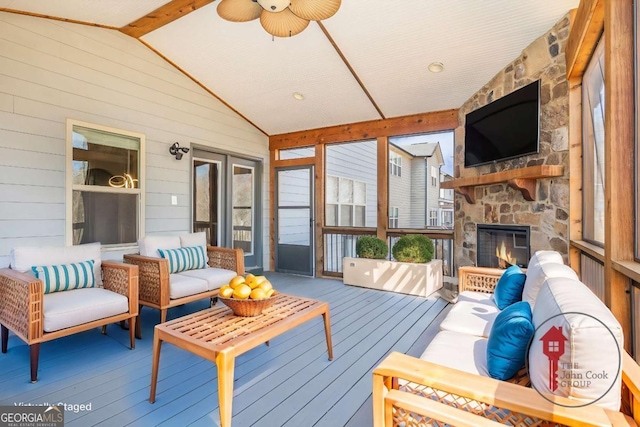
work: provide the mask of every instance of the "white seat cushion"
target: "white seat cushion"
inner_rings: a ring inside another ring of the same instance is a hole
[[[224,285],[228,284],[233,277],[237,276],[236,272],[229,270],[209,267],[209,268],[189,270],[184,271],[176,274],[183,276],[201,279],[207,281],[207,289],[210,290],[217,289]]]
[[[158,253],[158,249],[176,249],[181,247],[180,239],[179,236],[145,236],[144,238],[138,241],[140,255],[149,257],[160,258],[160,254]]]
[[[525,284],[523,289],[522,300],[528,302],[533,310],[538,293],[541,287],[547,278],[554,277],[562,277],[577,280],[579,279],[575,272],[569,267],[564,265],[562,257],[558,252],[552,251],[537,251],[531,259],[527,268]]]
[[[572,398],[579,404],[590,404],[601,397],[595,404],[617,411],[620,407],[621,393],[621,356],[623,349],[623,335],[621,326],[609,310],[592,291],[579,281],[563,278],[551,278],[546,280],[540,290],[533,312],[533,322],[536,329],[529,352],[529,369],[532,385],[541,392],[554,394]],[[559,357],[557,389],[552,392],[550,385],[550,357],[545,352]],[[598,374],[607,378],[597,378]]]
[[[449,331],[441,331],[434,338],[420,357],[420,359],[466,372],[478,375],[489,376],[487,365],[487,345],[488,339]]]
[[[459,301],[455,304],[440,325],[440,329],[479,337],[488,337],[496,317],[500,312],[497,306],[493,303],[493,299],[485,302]]]
[[[12,250],[10,262],[12,269],[33,275],[30,267],[37,266],[61,265],[82,262],[90,260],[94,260],[94,273],[97,285],[102,285],[101,261],[101,244],[98,242],[83,245],[52,247],[17,247]]]
[[[51,332],[86,323],[96,320],[128,312],[129,308],[128,298],[120,294],[101,288],[86,288],[45,294],[43,299],[44,311],[44,332]]]
[[[207,281],[199,278],[186,276],[181,274],[170,274],[170,299],[176,299],[208,291],[208,285]]]
[[[488,293],[473,291],[465,291],[460,293],[457,298],[457,302],[470,302],[489,305],[494,307],[496,306],[493,297],[493,293]]]

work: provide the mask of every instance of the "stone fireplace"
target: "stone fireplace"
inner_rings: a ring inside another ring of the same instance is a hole
[[[455,129],[454,179],[475,177],[539,165],[555,165],[563,167],[563,175],[537,179],[533,200],[527,199],[506,180],[501,182],[466,188],[474,193],[470,201],[458,194],[455,200],[455,222],[454,252],[456,266],[485,264],[478,242],[481,225],[524,226],[529,230],[529,254],[539,250],[555,250],[567,257],[569,246],[569,139],[568,135],[569,117],[568,107],[569,87],[566,76],[565,47],[569,32],[570,21],[567,15],[545,34],[534,41],[516,58],[459,108],[459,126]],[[464,160],[465,124],[466,114],[538,79],[541,81],[539,135],[539,152],[529,155],[495,163],[466,168]],[[517,264],[528,263],[529,255],[525,255],[526,260],[517,257]],[[495,247],[486,255],[495,258]],[[516,246],[520,246],[519,236],[516,240]]]
[[[477,266],[483,267],[500,268],[506,268],[512,265],[518,265],[519,267],[526,268],[530,257],[530,227],[526,226],[513,226],[486,224],[478,224],[477,229]]]

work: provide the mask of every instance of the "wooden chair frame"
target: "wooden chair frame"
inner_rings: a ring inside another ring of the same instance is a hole
[[[52,332],[44,332],[43,282],[30,275],[8,268],[0,269],[0,317],[2,353],[7,353],[9,330],[22,340],[27,343],[30,349],[30,359],[31,381],[36,383],[37,377],[40,343],[103,326],[103,334],[107,324],[128,321],[130,325],[135,323],[134,319],[138,317],[138,270],[137,266],[102,260],[103,288],[128,297],[129,307],[127,312],[121,314]],[[134,330],[130,327],[130,344],[131,350],[135,348]]]
[[[219,293],[217,289],[175,299],[170,299],[170,277],[168,259],[158,258],[132,254],[124,256],[124,262],[137,265],[140,271],[139,292],[139,299],[140,309],[145,306],[160,310],[160,323],[165,323],[167,315],[167,309],[206,298],[215,299]],[[244,252],[240,249],[235,249],[207,246],[208,266],[226,269],[235,271],[239,275],[244,275]],[[138,317],[136,327],[136,336],[141,339],[141,332],[140,317]]]

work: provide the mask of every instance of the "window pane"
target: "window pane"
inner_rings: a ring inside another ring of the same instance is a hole
[[[326,159],[325,171],[326,175],[325,204],[337,204],[341,219],[338,221],[340,226],[354,226],[354,205],[362,206],[365,213],[364,224],[358,226],[371,227],[377,227],[377,140],[339,144],[330,144],[325,147]],[[326,224],[329,225],[330,217],[327,213]]]
[[[356,206],[355,209],[354,226],[357,227],[364,227],[365,225],[365,207],[363,206]]]
[[[85,243],[100,242],[104,245],[137,243],[138,233],[138,194],[124,194],[82,191],[73,191],[72,207],[73,241],[74,245]]]
[[[604,69],[604,41],[601,39],[583,77],[583,155],[584,159],[583,176],[584,185],[583,216],[583,236],[585,240],[592,241],[597,243],[604,244],[604,126],[605,104]]]
[[[353,226],[352,207],[352,205],[341,205],[340,208],[340,218],[339,225],[342,226]]]
[[[337,226],[338,206],[339,205],[333,204],[326,204],[325,211],[325,222],[326,226]]]
[[[305,147],[301,148],[285,149],[279,151],[280,160],[298,159],[301,158],[315,157],[315,147]]]
[[[74,185],[90,185],[132,188],[139,188],[139,158],[140,140],[134,137],[96,130],[74,125],[72,134],[73,158],[72,164]]]
[[[253,197],[254,193],[253,184],[253,169],[251,168],[238,165],[233,165],[232,187],[233,233],[233,247],[242,249],[246,255],[253,255]]]
[[[207,163],[195,164],[195,202],[196,206],[195,211],[195,221],[202,222],[210,222],[210,203],[211,185],[210,178],[211,164]]]
[[[354,203],[360,205],[365,205],[366,203],[366,184],[363,182],[359,181],[355,181],[354,184]]]
[[[353,180],[347,179],[340,179],[339,184],[339,200],[341,204],[346,203],[353,203],[354,199],[353,195],[354,191],[353,186]]]

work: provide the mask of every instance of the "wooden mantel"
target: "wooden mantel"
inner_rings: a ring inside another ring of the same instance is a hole
[[[472,177],[464,178],[459,178],[441,183],[441,188],[446,189],[453,189],[459,194],[465,197],[468,203],[475,204],[475,187],[492,184],[507,182],[512,188],[520,190],[525,200],[534,201],[536,197],[536,189],[537,179],[562,176],[564,173],[564,167],[559,165],[537,165],[528,167],[509,170]]]

